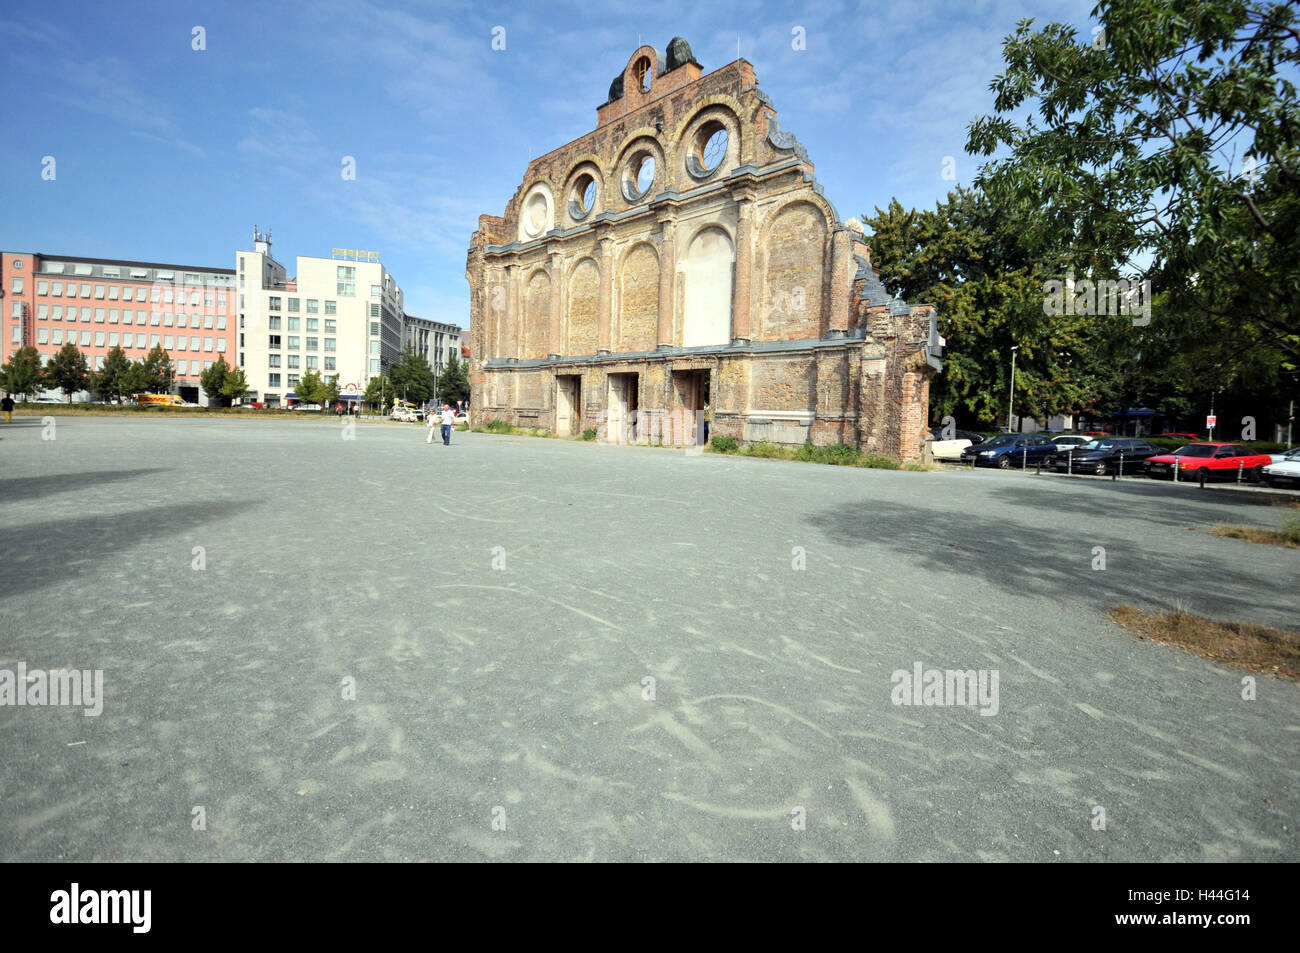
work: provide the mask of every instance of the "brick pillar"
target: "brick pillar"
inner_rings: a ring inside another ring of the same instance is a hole
[[[514,346],[511,353],[501,355],[508,358],[519,358],[522,335],[522,325],[518,283],[520,268],[518,264],[512,264],[507,267],[507,311],[505,320],[509,322],[513,334]]]
[[[551,278],[551,303],[549,344],[547,350],[548,355],[553,357],[558,356],[562,353],[561,327],[561,309],[564,298],[563,269],[562,258],[558,251],[552,250],[549,255]]]
[[[748,343],[751,338],[750,308],[751,300],[751,283],[753,256],[752,223],[754,194],[751,192],[737,194],[738,216],[733,296],[732,335],[733,343]]]
[[[823,337],[829,332],[846,332],[850,323],[850,301],[855,264],[852,252],[853,235],[848,228],[840,228],[831,234],[831,283],[829,299],[821,317],[821,333]]]
[[[597,353],[609,353],[611,349],[612,296],[614,276],[613,271],[613,240],[608,237],[600,237],[599,244],[600,280]]]
[[[661,229],[657,342],[659,350],[674,346],[674,312],[676,297],[676,286],[675,221],[670,218],[660,222]]]

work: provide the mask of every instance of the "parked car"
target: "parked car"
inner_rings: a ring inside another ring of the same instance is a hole
[[[1164,439],[1176,439],[1193,441],[1197,441],[1201,439],[1197,434],[1181,432],[1178,433],[1170,432],[1154,435],[1159,438]]]
[[[1240,444],[1214,443],[1205,442],[1185,445],[1172,453],[1166,453],[1149,458],[1145,464],[1148,475],[1154,478],[1173,478],[1176,457],[1180,478],[1199,479],[1200,471],[1205,470],[1206,480],[1234,478],[1240,469],[1244,477],[1258,481],[1264,468],[1272,463],[1269,454],[1260,454]]]
[[[1300,447],[1289,451],[1278,460],[1276,454],[1271,458],[1275,461],[1262,470],[1262,481],[1269,486],[1283,487],[1300,486]]]
[[[1274,464],[1280,463],[1292,455],[1300,451],[1300,445],[1277,453],[1271,453],[1270,458]]]
[[[1037,464],[1057,451],[1056,445],[1045,437],[1031,434],[999,434],[977,445],[962,450],[961,460],[967,464],[974,460],[976,466],[996,466],[1003,469]]]
[[[954,430],[952,438],[944,439],[942,428],[932,428],[931,433],[934,439],[931,445],[931,452],[936,459],[945,460],[959,460],[963,451],[969,447],[984,442],[984,437],[977,433],[961,430]]]
[[[1143,464],[1147,459],[1165,453],[1162,449],[1141,439],[1112,437],[1095,439],[1076,448],[1062,448],[1045,464],[1058,472],[1075,472],[1104,476],[1119,466],[1121,452],[1123,456],[1124,472],[1132,474],[1143,472]]]
[[[1076,434],[1063,434],[1050,437],[1052,442],[1058,449],[1063,451],[1072,448],[1080,447],[1094,439],[1088,436]]]
[[[321,404],[315,403],[310,404],[298,404],[293,407],[294,410],[307,411],[319,411],[323,409]]]

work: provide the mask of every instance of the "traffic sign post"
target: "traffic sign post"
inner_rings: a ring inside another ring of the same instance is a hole
[[[1206,425],[1209,437],[1212,441],[1213,435],[1213,430],[1217,422],[1217,415],[1211,414],[1206,416]]]

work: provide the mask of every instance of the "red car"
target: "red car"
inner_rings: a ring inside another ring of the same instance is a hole
[[[1147,475],[1154,478],[1172,478],[1176,457],[1180,479],[1199,480],[1201,470],[1205,470],[1206,479],[1234,479],[1240,470],[1243,477],[1258,482],[1264,467],[1272,463],[1271,455],[1257,453],[1244,445],[1225,443],[1193,443],[1182,447],[1172,453],[1152,457],[1145,461]]]
[[[1181,432],[1183,433],[1164,433],[1157,435],[1160,439],[1181,439],[1193,441],[1202,439],[1196,434]]]

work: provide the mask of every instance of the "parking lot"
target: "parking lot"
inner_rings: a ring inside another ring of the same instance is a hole
[[[0,858],[8,860],[775,860],[1297,861],[1299,685],[1259,676],[1257,699],[1242,700],[1242,672],[1127,634],[1105,618],[1119,603],[1296,628],[1298,552],[1208,535],[1219,521],[1280,527],[1287,507],[1253,504],[1244,493],[1134,479],[1061,478],[991,470],[885,471],[459,432],[448,447],[425,443],[426,428],[364,421],[304,420],[64,418],[48,440],[37,417],[0,429],[0,667],[102,669],[106,700],[98,718],[70,708],[0,706]],[[892,675],[918,666],[999,673],[996,715],[969,706],[897,705]]]

